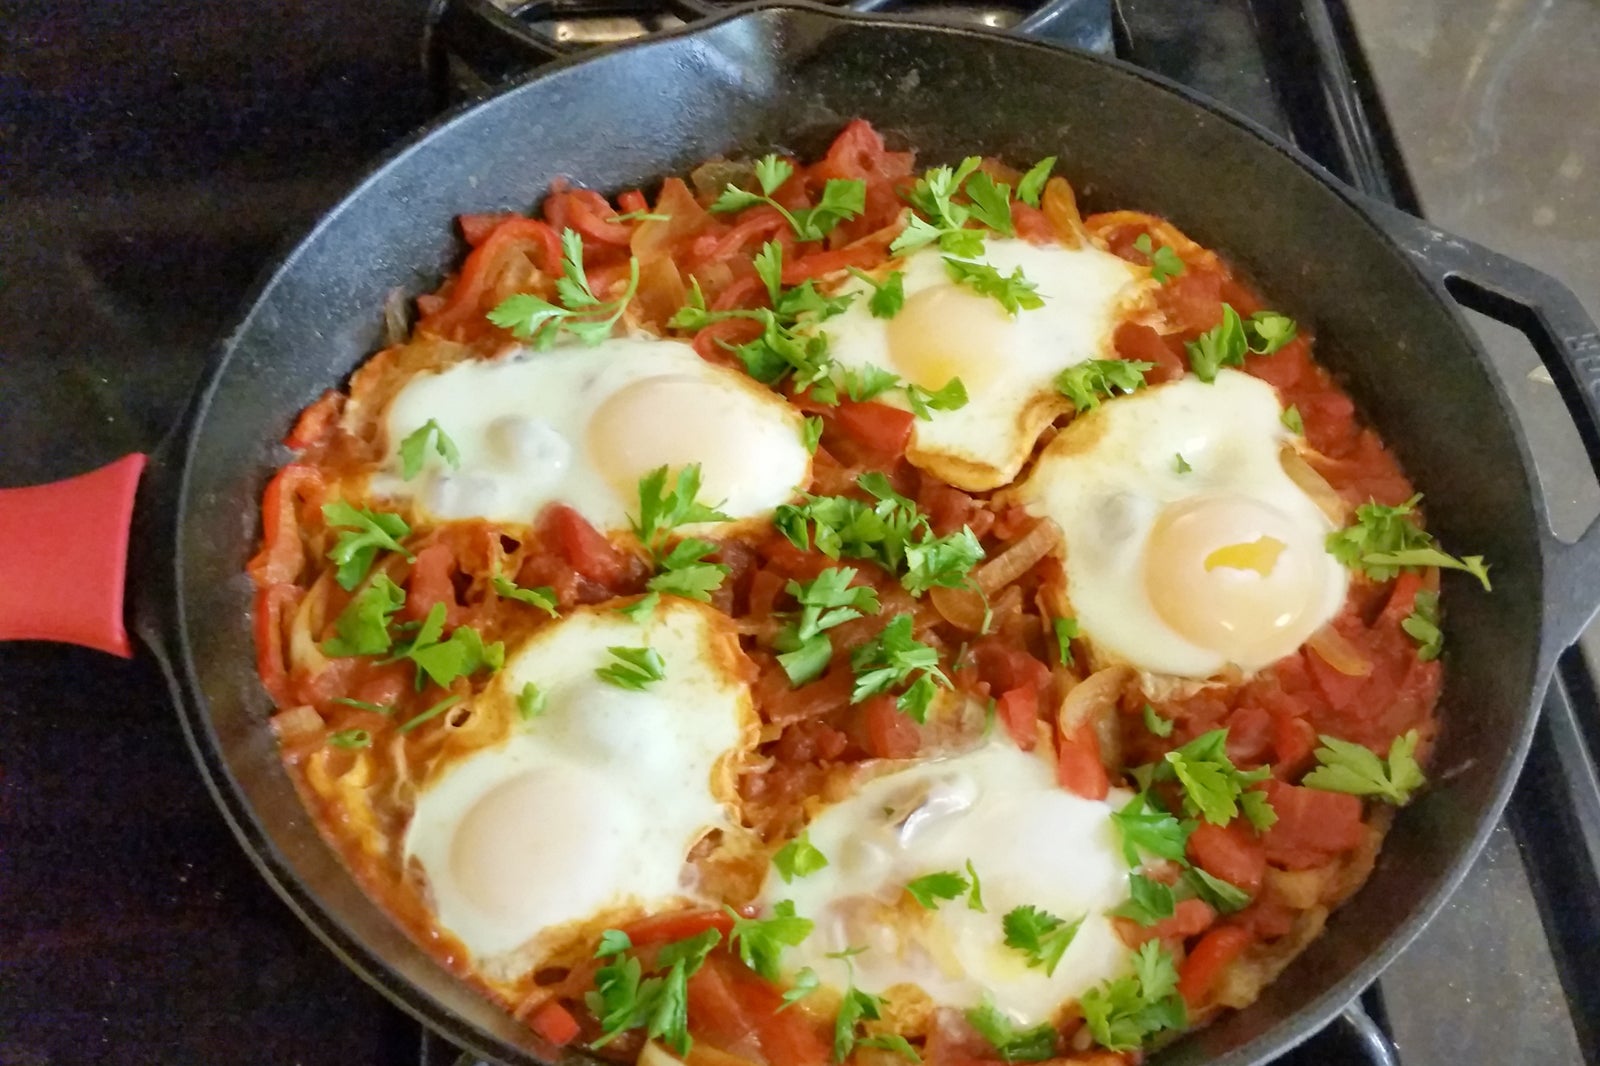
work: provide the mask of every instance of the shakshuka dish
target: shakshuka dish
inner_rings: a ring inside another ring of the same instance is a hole
[[[297,455],[265,488],[263,546],[253,561],[259,664],[284,762],[321,830],[365,889],[425,949],[548,1041],[647,1066],[1036,1062],[1123,1064],[1259,994],[1370,874],[1392,815],[1423,788],[1441,681],[1440,568],[1490,582],[1482,559],[1447,555],[1425,530],[1419,495],[1313,353],[1312,333],[1167,220],[1130,210],[1083,216],[1056,163],[977,158],[924,170],[858,120],[818,159],[715,160],[654,190],[603,194],[558,183],[536,213],[460,217],[469,255],[436,293],[388,308],[391,343],[303,413],[287,440]]]

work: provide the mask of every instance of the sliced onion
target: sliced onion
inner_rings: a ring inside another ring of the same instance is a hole
[[[678,1058],[670,1053],[656,1041],[650,1039],[642,1047],[636,1061],[638,1066],[684,1066],[683,1060]]]
[[[1285,473],[1319,508],[1336,526],[1343,527],[1349,518],[1348,505],[1322,475],[1315,470],[1292,444],[1286,443],[1279,449],[1280,464]]]
[[[402,288],[396,287],[388,293],[383,306],[384,332],[384,347],[394,347],[404,344],[410,332],[409,319],[406,296]]]
[[[1068,691],[1058,712],[1058,728],[1061,736],[1072,737],[1086,726],[1093,731],[1099,743],[1103,763],[1112,769],[1120,763],[1119,739],[1116,717],[1117,708],[1123,693],[1136,676],[1132,667],[1123,663],[1098,670]]]
[[[985,594],[991,595],[1020,577],[1062,544],[1063,536],[1059,526],[1047,518],[1039,520],[1031,530],[1000,554],[979,567],[974,573],[975,581]]]
[[[1054,177],[1047,181],[1041,199],[1041,207],[1061,243],[1068,247],[1079,247],[1082,243],[1083,225],[1073,189],[1064,178]]]
[[[983,596],[970,588],[955,588],[935,587],[929,591],[929,597],[935,609],[944,620],[960,629],[970,632],[978,632],[982,629],[987,612]]]
[[[1320,628],[1307,639],[1306,645],[1333,669],[1344,675],[1354,677],[1365,677],[1371,673],[1372,664],[1360,650],[1330,623]]]
[[[282,711],[271,717],[270,724],[281,745],[288,747],[320,739],[326,727],[319,713],[311,705],[300,705]]]

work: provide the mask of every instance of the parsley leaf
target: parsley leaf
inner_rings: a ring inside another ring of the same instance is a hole
[[[1069,666],[1074,663],[1071,642],[1079,636],[1079,628],[1075,618],[1055,618],[1053,622],[1053,629],[1057,646],[1059,660],[1062,665]]]
[[[820,416],[804,416],[802,427],[802,443],[808,453],[815,454],[820,442],[824,428],[824,423]]]
[[[820,985],[820,981],[814,970],[808,966],[797,973],[791,986],[783,993],[782,1004],[777,1011],[781,1011],[785,1009],[814,992]]]
[[[982,897],[981,882],[972,862],[968,860],[965,865],[966,872],[970,883],[970,888],[967,899],[967,909],[983,913],[988,913]]]
[[[931,391],[915,384],[908,384],[905,390],[908,403],[915,417],[922,420],[930,419],[933,411],[950,411],[959,410],[968,403],[968,395],[964,385],[959,377],[952,377],[944,386],[937,390]]]
[[[1158,714],[1152,704],[1146,702],[1142,709],[1143,721],[1146,728],[1152,735],[1162,738],[1170,736],[1175,726],[1172,721],[1162,717]]]
[[[528,682],[523,687],[516,699],[516,705],[520,716],[525,722],[543,714],[547,705],[547,694],[543,692],[532,682]]]
[[[769,981],[778,981],[780,974],[780,960],[783,947],[799,946],[811,932],[815,924],[809,919],[797,916],[793,901],[783,900],[774,905],[772,917],[767,919],[744,918],[729,906],[724,908],[734,921],[729,936],[730,945],[737,944],[741,960],[753,971]]]
[[[1298,435],[1305,435],[1303,419],[1296,405],[1291,404],[1283,410],[1280,419],[1281,423],[1292,432]]]
[[[1077,411],[1081,412],[1098,407],[1102,397],[1110,397],[1116,392],[1131,393],[1145,386],[1144,373],[1154,368],[1154,363],[1134,360],[1107,360],[1091,359],[1063,370],[1055,380],[1057,390],[1072,401]]]
[[[1212,383],[1221,368],[1227,366],[1242,367],[1247,349],[1246,338],[1240,317],[1231,305],[1223,304],[1223,321],[1193,341],[1185,342],[1191,370],[1203,382]]]
[[[1197,814],[1215,825],[1225,825],[1240,813],[1240,799],[1248,787],[1270,776],[1270,769],[1265,766],[1251,771],[1239,771],[1226,754],[1227,729],[1223,728],[1205,733],[1165,756],[1166,764],[1184,787],[1184,809],[1191,815]]]
[[[1187,473],[1192,471],[1192,467],[1184,457],[1179,453],[1175,453],[1175,469],[1176,473],[1181,474]]]
[[[1025,309],[1036,309],[1043,306],[1043,298],[1038,295],[1035,283],[1026,279],[1020,266],[1015,268],[1009,276],[1001,274],[997,268],[987,263],[976,262],[944,255],[947,274],[954,280],[968,286],[981,295],[993,297],[1012,317]]]
[[[901,386],[901,381],[898,376],[871,363],[867,363],[858,369],[846,369],[841,372],[841,379],[847,396],[854,402],[866,402]]]
[[[711,949],[722,939],[717,929],[708,929],[698,935],[663,946],[657,951],[655,969],[667,969],[666,975],[644,978],[639,958],[625,955],[632,945],[626,935],[614,929],[604,932],[596,958],[614,957],[614,961],[596,971],[595,989],[586,996],[586,1004],[601,1024],[602,1036],[590,1045],[599,1049],[624,1031],[644,1027],[648,1039],[661,1039],[681,1056],[686,1054],[693,1043],[688,1031],[687,1004],[687,981],[701,966]]]
[[[908,543],[905,548],[906,573],[902,576],[902,587],[918,597],[929,588],[938,587],[956,588],[966,584],[969,571],[986,556],[975,534],[966,526],[960,530],[943,537],[924,538]]]
[[[616,661],[595,671],[596,676],[609,684],[629,690],[642,691],[650,684],[665,678],[665,662],[661,655],[652,648],[640,647],[612,646],[607,651]]]
[[[356,508],[344,500],[336,500],[322,506],[323,516],[330,529],[342,529],[333,548],[326,555],[337,565],[336,582],[347,591],[354,590],[366,576],[379,549],[399,552],[410,562],[415,558],[399,541],[410,533],[410,527],[399,515]]]
[[[1015,232],[1011,209],[1011,187],[1005,183],[997,183],[987,172],[981,171],[972,174],[966,183],[965,192],[969,199],[969,217],[1005,236],[1014,236]]]
[[[1357,508],[1355,523],[1342,530],[1329,534],[1326,543],[1327,550],[1343,565],[1351,569],[1359,568],[1375,581],[1391,581],[1403,569],[1431,566],[1465,571],[1478,579],[1485,590],[1492,590],[1486,567],[1481,556],[1453,557],[1438,549],[1433,537],[1419,527],[1414,517],[1416,504],[1423,498],[1418,494],[1400,505],[1389,507],[1372,501]]]
[[[833,650],[830,639],[822,633],[804,640],[793,637],[790,629],[779,632],[775,645],[779,653],[776,657],[793,686],[797,687],[816,679],[826,670],[832,659]]]
[[[1160,285],[1171,277],[1182,275],[1185,271],[1185,263],[1171,246],[1163,245],[1158,248],[1154,247],[1151,237],[1147,233],[1139,235],[1134,244],[1134,248],[1148,257],[1150,261],[1152,279]]]
[[[1136,873],[1130,876],[1130,898],[1108,913],[1131,919],[1141,926],[1148,927],[1175,914],[1176,897],[1170,886]]]
[[[1137,866],[1141,863],[1140,850],[1171,861],[1184,862],[1187,839],[1195,827],[1194,822],[1184,821],[1152,805],[1146,793],[1141,792],[1110,817],[1120,832],[1124,857],[1130,866]]]
[[[370,748],[372,738],[370,731],[363,729],[349,729],[333,732],[327,736],[326,743],[333,747],[350,750]]]
[[[853,274],[873,287],[873,294],[868,303],[868,310],[873,317],[883,319],[893,318],[903,306],[905,298],[903,286],[904,272],[896,270],[889,273],[881,283],[862,272],[852,269]]]
[[[911,614],[900,614],[893,619],[875,637],[851,651],[851,667],[856,676],[850,703],[855,704],[902,684],[913,682],[913,675],[918,675],[911,687],[897,701],[897,707],[920,724],[925,723],[928,706],[934,684],[950,689],[951,683],[939,666],[939,657],[936,649],[915,639],[912,634],[913,620]]]
[[[669,552],[658,556],[657,563],[663,570],[647,581],[647,588],[701,602],[710,602],[710,593],[720,587],[730,568],[724,564],[703,562],[704,557],[720,550],[720,546],[713,542],[693,537],[680,540]]]
[[[394,711],[394,707],[346,697],[337,697],[332,702],[375,713],[389,715]]]
[[[391,618],[405,603],[405,592],[384,574],[380,573],[363,589],[354,596],[335,621],[335,635],[321,643],[323,654],[333,657],[345,657],[382,654],[392,647],[392,639],[388,627]]]
[[[402,478],[409,481],[421,471],[430,441],[435,445],[438,453],[452,468],[459,469],[461,460],[457,446],[434,419],[430,418],[426,423],[402,440],[399,449],[402,465]]]
[[[1187,1025],[1187,1011],[1182,997],[1176,993],[1177,971],[1171,956],[1162,947],[1159,940],[1149,940],[1134,955],[1135,973],[1106,982],[1084,993],[1080,1001],[1086,1024],[1095,1041],[1113,1051],[1135,1051],[1150,1036],[1165,1029],[1177,1029]]]
[[[639,513],[637,518],[629,518],[632,530],[643,545],[654,552],[659,545],[659,538],[668,531],[681,525],[730,520],[729,516],[716,508],[697,502],[701,484],[701,468],[699,464],[688,464],[669,479],[667,466],[660,466],[639,480]]]
[[[923,875],[906,883],[905,889],[923,909],[936,909],[939,901],[957,899],[968,892],[971,884],[965,876],[955,871],[944,871]]]
[[[899,1055],[914,1064],[921,1064],[922,1057],[903,1035],[892,1033],[878,1033],[857,1038],[856,1046],[886,1050]]]
[[[954,197],[968,179],[977,171],[982,161],[977,157],[968,157],[957,167],[941,166],[930,169],[916,182],[906,198],[923,217],[911,216],[905,229],[890,245],[890,253],[900,255],[936,242],[943,252],[956,255],[976,255],[982,252],[983,235],[980,231],[963,229],[972,212],[969,207],[955,202]]]
[[[437,702],[404,723],[397,728],[397,733],[403,734],[408,733],[439,716],[445,711],[462,702],[464,697],[460,695],[451,695]]]
[[[504,642],[486,645],[476,628],[466,625],[457,626],[447,639],[441,639],[446,619],[446,609],[444,603],[435,603],[421,626],[413,635],[411,640],[396,648],[395,660],[408,659],[417,666],[417,685],[420,690],[424,676],[442,687],[447,687],[459,677],[469,677],[480,669],[499,670],[504,664]]]
[[[842,1064],[850,1055],[859,1040],[858,1027],[863,1020],[879,1020],[883,998],[854,987],[853,982],[847,989],[835,1020],[833,1051],[833,1062]]]
[[[1184,870],[1183,882],[1196,896],[1212,906],[1221,914],[1234,913],[1249,905],[1251,898],[1249,893],[1227,881],[1217,878],[1197,866]]]
[[[1412,612],[1401,623],[1401,628],[1418,643],[1418,659],[1425,662],[1435,660],[1442,651],[1443,635],[1439,625],[1438,606],[1438,593],[1423,589],[1415,592]]]
[[[877,614],[880,608],[877,593],[869,586],[851,586],[858,572],[854,567],[824,569],[809,583],[789,582],[786,591],[797,599],[802,608],[796,619],[779,632],[775,645],[781,653],[777,658],[796,687],[823,673],[832,656],[832,645],[825,631],[865,614]]]
[[[1419,740],[1417,731],[1413,729],[1393,740],[1386,761],[1364,746],[1325,735],[1319,737],[1322,745],[1315,752],[1319,765],[1302,779],[1302,785],[1322,790],[1377,797],[1397,806],[1408,804],[1414,791],[1426,783],[1426,779],[1414,755]]]
[[[660,592],[650,591],[627,606],[616,608],[617,613],[622,614],[635,624],[642,625],[653,614],[660,602]]]
[[[535,607],[546,612],[552,617],[558,617],[558,607],[555,593],[552,587],[544,586],[529,589],[520,587],[513,581],[497,574],[492,580],[492,584],[498,596]]]
[[[802,832],[773,855],[772,864],[785,883],[790,883],[797,877],[805,877],[828,866],[828,859],[811,844],[807,833]]]
[[[840,222],[857,217],[865,208],[865,181],[858,179],[828,179],[817,205],[791,212],[770,196],[789,179],[795,168],[789,163],[770,153],[755,164],[755,173],[761,193],[757,194],[729,184],[711,207],[712,213],[728,213],[765,203],[777,210],[789,224],[797,239],[804,241],[820,241]]]
[[[1039,207],[1043,189],[1057,161],[1056,156],[1047,156],[1027,171],[1019,181],[1017,188],[1017,199],[1033,207]]]
[[[1048,976],[1052,976],[1063,955],[1074,939],[1085,915],[1069,922],[1031,905],[1024,905],[1011,910],[1002,919],[1005,944],[1028,956],[1029,965],[1044,969]]]
[[[1243,325],[1249,351],[1256,354],[1273,354],[1296,338],[1297,326],[1293,319],[1276,311],[1262,310],[1254,313]]]
[[[1009,1063],[1045,1061],[1054,1057],[1059,1035],[1055,1027],[1047,1022],[1030,1029],[1020,1029],[1011,1017],[996,1007],[992,1000],[986,995],[982,1003],[966,1012],[966,1018],[976,1032],[995,1049],[1002,1061]]]
[[[550,348],[564,331],[591,347],[609,338],[637,290],[639,275],[638,259],[630,259],[630,278],[624,293],[616,301],[602,302],[594,292],[584,270],[582,237],[575,231],[567,228],[561,236],[563,276],[556,280],[557,295],[563,305],[553,304],[535,295],[523,293],[507,297],[487,314],[488,320],[523,340],[532,340],[539,349]]]

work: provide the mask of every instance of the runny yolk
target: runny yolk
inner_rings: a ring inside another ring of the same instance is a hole
[[[1015,324],[997,300],[980,295],[966,287],[951,283],[924,289],[909,296],[899,312],[885,325],[892,368],[909,382],[931,390],[941,388],[953,378],[960,377],[969,394],[982,390],[1002,366],[1002,357]]]
[[[1145,592],[1158,615],[1177,633],[1197,646],[1218,652],[1234,663],[1263,665],[1293,651],[1307,637],[1307,620],[1315,617],[1323,596],[1326,563],[1313,534],[1310,538],[1289,518],[1270,505],[1245,496],[1210,495],[1191,498],[1165,507],[1154,523],[1144,553]]]

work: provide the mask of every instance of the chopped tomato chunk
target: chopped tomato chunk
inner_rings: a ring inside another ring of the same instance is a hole
[[[555,999],[546,1002],[536,1009],[529,1019],[529,1026],[546,1041],[559,1047],[567,1044],[576,1038],[580,1030],[579,1025],[575,1017]]]
[[[902,455],[909,441],[914,422],[913,413],[874,402],[857,403],[843,400],[834,413],[835,424],[855,441],[885,460],[894,461]]]
[[[1191,834],[1188,841],[1188,850],[1195,863],[1208,873],[1247,891],[1253,895],[1259,890],[1265,872],[1266,858],[1263,846],[1256,838],[1247,821],[1237,818],[1225,827],[1202,821]]]
[[[1211,930],[1190,950],[1179,969],[1179,991],[1190,1009],[1196,1009],[1204,1004],[1209,993],[1224,969],[1236,960],[1254,939],[1246,929],[1228,924]]]
[[[1278,818],[1263,836],[1265,855],[1268,862],[1290,869],[1299,869],[1319,865],[1331,856],[1358,846],[1364,840],[1365,830],[1362,821],[1362,801],[1353,795],[1291,785],[1270,779],[1261,786]]]
[[[998,718],[1005,726],[1018,747],[1026,751],[1033,749],[1037,741],[1038,691],[1031,685],[1023,685],[1007,690],[998,697],[996,711]]]

